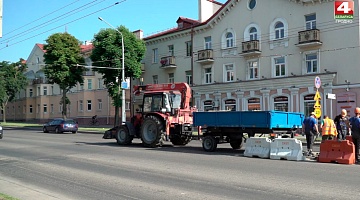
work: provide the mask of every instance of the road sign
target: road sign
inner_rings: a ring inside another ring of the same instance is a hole
[[[319,87],[320,89],[321,83],[320,77],[316,76],[315,79],[315,86],[318,90]]]
[[[326,96],[327,99],[336,99],[336,95],[331,93],[328,93]]]
[[[321,98],[320,94],[317,90],[316,93],[314,97],[314,100],[317,101],[321,99]]]
[[[125,81],[121,83],[121,88],[124,89],[129,89],[129,85],[128,82]]]

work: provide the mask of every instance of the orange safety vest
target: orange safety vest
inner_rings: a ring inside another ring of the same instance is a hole
[[[337,131],[336,126],[333,120],[328,118],[326,119],[324,119],[324,123],[322,129],[322,133],[323,137],[325,135],[330,135],[337,136]]]

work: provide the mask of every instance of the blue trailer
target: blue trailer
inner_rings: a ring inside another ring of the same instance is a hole
[[[214,112],[193,112],[193,126],[199,127],[199,130],[202,134],[203,149],[206,151],[215,151],[218,143],[229,143],[233,149],[239,149],[242,147],[245,133],[249,137],[253,137],[257,134],[269,134],[273,137],[281,135],[290,135],[294,138],[294,131],[297,129],[302,127],[302,123],[304,119],[304,114],[295,112],[269,111],[218,111]]]

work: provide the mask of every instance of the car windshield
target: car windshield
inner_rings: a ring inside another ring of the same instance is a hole
[[[172,108],[180,108],[181,104],[181,95],[179,94],[172,94],[170,95],[171,97]]]

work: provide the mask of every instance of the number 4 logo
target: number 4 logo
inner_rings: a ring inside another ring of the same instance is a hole
[[[352,1],[335,1],[335,8],[334,6],[335,11],[335,15],[353,15],[354,6],[354,2]]]

